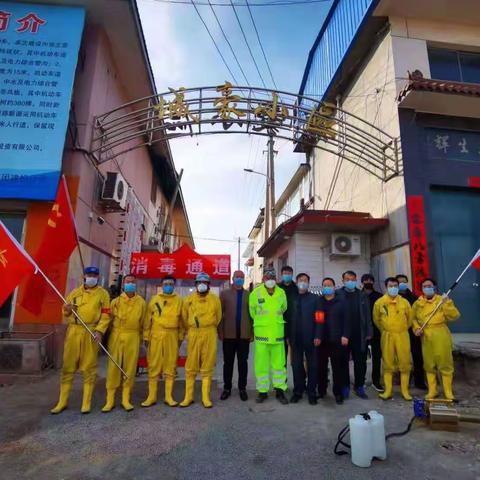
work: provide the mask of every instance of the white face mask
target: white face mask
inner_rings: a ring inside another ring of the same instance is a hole
[[[274,288],[276,284],[276,281],[274,279],[270,279],[265,281],[265,286],[270,289]]]
[[[208,285],[204,284],[205,283],[201,283],[197,285],[197,290],[199,293],[203,293],[207,292],[208,288]]]
[[[86,277],[85,280],[85,285],[90,288],[91,288],[95,287],[98,283],[98,278],[94,277]]]

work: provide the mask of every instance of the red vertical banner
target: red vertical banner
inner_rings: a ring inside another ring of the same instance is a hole
[[[428,256],[428,250],[426,232],[425,218],[424,201],[423,196],[407,196],[407,203],[411,258],[412,276],[412,284],[414,292],[418,296],[422,294],[421,284],[422,280],[430,275]]]

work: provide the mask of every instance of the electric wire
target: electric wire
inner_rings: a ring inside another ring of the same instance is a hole
[[[314,4],[330,2],[332,0],[301,0],[297,1],[287,0],[281,0],[279,1],[264,2],[256,3],[252,3],[250,7],[264,7],[287,6],[292,6],[310,4]],[[175,4],[184,4],[189,5],[191,4],[189,0],[151,0],[158,3]],[[228,7],[232,6],[228,3],[220,3],[212,3],[213,6]],[[245,7],[248,6],[244,3],[234,2],[235,7]],[[205,2],[198,2],[195,4],[202,6],[208,6],[209,4]]]
[[[264,88],[267,88],[264,80],[259,68],[252,51],[247,39],[245,32],[242,25],[236,9],[234,4],[232,0],[229,0],[234,13],[241,31],[248,50],[252,59],[258,74],[261,80],[262,84]],[[192,2],[193,4],[193,0],[191,0]]]
[[[246,1],[246,5],[248,9],[249,14],[252,21],[257,38],[259,44],[266,64],[273,84],[275,88],[275,89],[279,90],[274,79],[271,68],[269,63],[261,40],[260,37],[253,14],[249,4],[248,0],[244,0]]]
[[[191,5],[195,8],[196,12],[202,23],[207,31],[207,32],[215,46],[215,47],[223,62],[235,83],[237,84],[239,83],[235,76],[228,65],[220,49],[202,16],[201,15],[197,6],[194,2],[193,0],[190,0]]]
[[[216,21],[224,38],[227,43],[236,62],[248,86],[250,87],[250,84],[245,73],[231,44],[224,30],[212,4],[210,0],[208,0],[208,3],[210,7]]]

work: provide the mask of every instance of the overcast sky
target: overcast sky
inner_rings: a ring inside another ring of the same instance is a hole
[[[228,253],[232,255],[232,264],[236,266],[238,248],[233,238],[242,237],[242,254],[247,245],[246,240],[265,198],[265,177],[244,173],[243,168],[251,168],[262,172],[266,172],[266,160],[263,152],[267,143],[264,137],[232,134],[199,136],[193,139],[178,139],[170,142],[176,169],[184,168],[182,187],[197,250],[201,253]],[[158,91],[165,92],[168,88],[209,86],[223,84],[226,79],[232,81],[227,70],[192,5],[164,3],[156,0],[138,0],[144,30]],[[331,1],[302,5],[265,7],[251,7],[277,86],[281,90],[298,93],[309,50],[316,38]],[[261,87],[261,82],[247,49],[232,8],[216,6],[215,10],[225,30],[251,85]],[[275,160],[276,176],[276,193],[277,199],[304,156],[293,152],[292,144],[280,139],[274,147],[280,151]],[[200,13],[204,18],[236,78],[243,78],[216,23],[209,6],[199,6]],[[269,76],[247,8],[238,6],[237,11],[261,72],[266,82]],[[201,240],[203,238],[223,239],[227,241]],[[266,87],[274,87],[269,81]]]

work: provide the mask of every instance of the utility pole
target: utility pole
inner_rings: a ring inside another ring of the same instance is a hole
[[[270,172],[270,166],[268,160],[267,162],[266,188],[265,210],[264,211],[264,243],[268,240],[270,233]]]
[[[269,174],[270,191],[271,227],[271,233],[275,230],[276,226],[275,197],[275,185],[274,162],[274,155],[279,152],[274,150],[274,138],[272,134],[269,138],[268,145],[269,149],[268,150]]]
[[[241,241],[241,237],[238,237],[238,259],[237,270],[238,270],[242,269],[240,267],[241,260],[240,262],[240,253]]]

